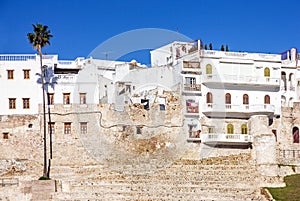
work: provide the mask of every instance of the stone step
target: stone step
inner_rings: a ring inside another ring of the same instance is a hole
[[[181,201],[185,200],[189,200],[218,201],[231,201],[229,200],[239,201],[262,200],[261,196],[255,195],[255,193],[241,194],[232,192],[231,194],[217,194],[215,191],[213,194],[205,192],[199,192],[201,193],[193,192],[181,192],[177,193],[171,192],[134,192],[134,191],[126,193],[124,192],[95,192],[97,191],[91,192],[81,192],[75,191],[77,192],[65,193],[61,193],[54,196],[55,200],[94,200],[98,199],[103,200],[181,200]]]
[[[101,183],[103,184],[97,183],[98,184],[92,183],[87,185],[80,183],[74,183],[70,185],[70,191],[73,192],[85,191],[87,190],[90,192],[104,192],[111,193],[109,192],[130,193],[146,192],[161,193],[169,192],[176,193],[182,192],[205,193],[211,192],[220,193],[241,193],[239,192],[246,193],[251,193],[255,190],[245,185],[239,185],[239,187],[231,186],[222,184],[216,185],[218,184],[208,184],[200,186],[199,185],[183,184],[178,185],[158,184],[150,184],[148,185],[144,183],[136,184],[138,183],[119,183],[111,184]]]

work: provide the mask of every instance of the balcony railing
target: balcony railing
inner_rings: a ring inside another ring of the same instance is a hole
[[[249,105],[245,104],[241,105],[225,104],[224,105],[220,104],[206,103],[203,108],[204,111],[208,110],[211,111],[222,111],[226,112],[227,111],[246,112],[252,112],[267,111],[274,112],[275,110],[275,106],[270,104],[261,104]]]
[[[296,159],[300,159],[300,150],[279,150],[279,156],[282,158],[287,158]]]
[[[200,62],[185,61],[183,61],[183,68],[199,69],[202,68],[200,66]]]
[[[201,85],[199,84],[184,84],[184,91],[191,91],[200,92],[201,90]]]
[[[274,85],[279,86],[280,84],[280,78],[265,77],[261,76],[262,77],[252,76],[246,76],[241,75],[239,76],[235,75],[231,75],[223,74],[221,77],[215,74],[205,74],[207,75],[203,75],[203,82],[208,82],[225,83],[229,83],[236,84],[234,83],[247,84],[261,84]]]
[[[186,106],[186,112],[189,113],[199,113],[199,106]]]
[[[290,91],[295,91],[295,87],[294,86],[290,86],[289,90],[290,88]]]
[[[201,134],[200,137],[202,142],[205,143],[210,144],[208,143],[232,144],[248,144],[252,142],[252,136],[248,134],[233,134],[215,133],[209,133],[205,134]]]
[[[77,76],[75,75],[63,74],[60,74],[56,75],[56,76],[58,80],[58,82],[76,82],[76,80]]]
[[[222,117],[225,115],[229,117],[229,116],[236,117],[248,117],[252,115],[261,114],[270,115],[274,114],[275,110],[275,106],[270,104],[260,104],[250,105],[244,104],[240,105],[226,104],[219,104],[207,103],[203,105],[202,112],[207,115],[210,116],[218,116]]]
[[[23,61],[32,60],[36,60],[37,55],[31,54],[17,55],[19,54],[14,55],[13,53],[12,55],[6,54],[1,54],[0,57],[0,61]]]
[[[200,140],[200,133],[197,129],[196,131],[194,130],[190,130],[189,133],[189,138],[199,138]]]

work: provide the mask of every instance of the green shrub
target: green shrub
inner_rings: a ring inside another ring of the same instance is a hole
[[[51,178],[45,177],[43,176],[38,179],[40,180],[51,180]]]

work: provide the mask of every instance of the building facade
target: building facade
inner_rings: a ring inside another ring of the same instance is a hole
[[[287,128],[284,121],[282,108],[291,108],[299,101],[300,85],[300,75],[298,71],[298,55],[295,48],[280,54],[271,54],[206,50],[200,49],[202,43],[198,40],[190,43],[182,42],[175,42],[151,51],[152,67],[147,67],[134,61],[126,62],[99,60],[91,58],[78,58],[73,61],[58,60],[58,55],[47,55],[43,56],[47,110],[51,115],[47,117],[48,125],[57,139],[67,139],[75,133],[86,135],[97,132],[103,127],[105,118],[104,108],[112,111],[119,119],[118,114],[128,114],[132,106],[140,107],[145,118],[149,116],[149,123],[145,120],[138,119],[132,120],[132,116],[127,117],[133,121],[116,119],[114,126],[120,127],[120,132],[131,132],[135,134],[141,134],[148,128],[160,125],[173,125],[171,118],[175,118],[178,126],[177,132],[186,142],[195,143],[201,143],[211,146],[251,146],[253,134],[249,127],[249,118],[261,115],[268,117],[269,121],[269,127],[278,141],[282,140],[285,144],[295,146],[299,143],[299,128],[300,124],[296,123]],[[1,85],[0,110],[0,116],[36,115],[40,117],[42,113],[42,93],[40,76],[39,55],[0,55],[0,81]],[[176,109],[176,118],[171,112],[170,108]],[[134,130],[126,130],[127,126],[135,126]],[[154,116],[156,110],[160,117]],[[178,98],[181,105],[176,105]],[[284,109],[284,115],[288,110]]]

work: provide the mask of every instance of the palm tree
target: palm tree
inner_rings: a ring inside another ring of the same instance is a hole
[[[33,23],[33,33],[29,33],[28,32],[27,37],[29,41],[31,45],[32,44],[34,49],[36,49],[38,53],[40,58],[41,78],[42,87],[43,93],[43,123],[44,139],[43,137],[44,143],[44,162],[43,177],[49,177],[47,169],[47,154],[46,133],[46,122],[45,95],[44,71],[43,69],[42,58],[42,48],[45,46],[50,45],[50,38],[53,37],[50,30],[48,30],[48,26],[43,26],[42,24],[38,23],[35,26]]]

